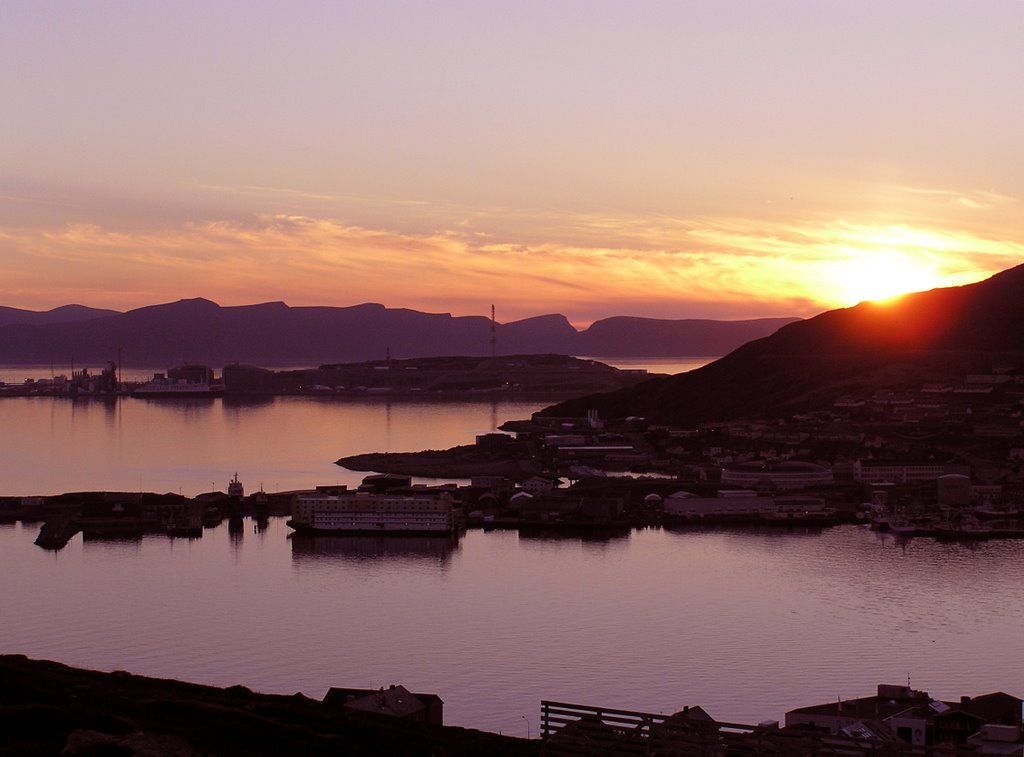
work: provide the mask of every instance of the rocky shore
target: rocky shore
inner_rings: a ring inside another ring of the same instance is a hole
[[[470,478],[476,476],[504,476],[514,481],[520,481],[542,472],[542,467],[538,462],[528,459],[521,459],[505,454],[494,454],[473,445],[463,445],[444,450],[430,450],[400,453],[371,453],[348,456],[335,461],[337,465],[356,471],[366,471],[435,478]]]
[[[539,755],[539,742],[455,727],[429,725],[370,713],[337,709],[299,693],[289,696],[259,694],[241,686],[222,688],[140,676],[122,672],[102,673],[16,655],[1,655],[0,660],[0,754],[37,755],[255,755],[489,755],[513,757]]]

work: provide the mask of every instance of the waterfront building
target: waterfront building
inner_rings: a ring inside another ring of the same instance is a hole
[[[443,700],[436,694],[410,692],[402,685],[393,685],[378,690],[331,687],[323,699],[324,704],[333,709],[344,709],[368,712],[435,725],[443,725]]]
[[[971,482],[969,477],[961,474],[946,474],[937,478],[938,505],[942,508],[966,506],[971,501]]]
[[[731,464],[723,467],[721,481],[723,486],[746,488],[769,486],[781,490],[792,490],[833,483],[834,479],[832,469],[809,462],[787,460],[781,462],[755,461]]]
[[[210,384],[214,383],[214,374],[211,368],[205,365],[188,363],[170,368],[167,372],[167,378],[168,382],[176,384]]]
[[[799,708],[785,713],[786,728],[800,727],[824,730],[834,736],[862,726],[890,728],[900,740],[915,746],[929,746],[937,744],[966,744],[968,739],[988,726],[986,735],[1011,737],[1003,743],[1018,744],[1021,737],[1021,699],[1001,692],[974,697],[961,697],[959,702],[934,700],[924,691],[915,690],[907,686],[882,684],[877,687],[877,695]]]
[[[872,484],[886,483],[901,484],[934,481],[949,473],[958,473],[963,472],[945,463],[932,461],[916,462],[909,462],[862,460],[854,464],[854,479]]]
[[[296,494],[293,502],[291,527],[300,531],[329,532],[373,532],[442,533],[451,532],[456,526],[454,501],[449,491],[435,491],[415,494],[379,493],[363,491],[328,493],[316,491]]]
[[[558,479],[554,479],[541,476],[532,476],[521,484],[521,490],[531,495],[535,496],[549,492],[557,488],[560,482]]]

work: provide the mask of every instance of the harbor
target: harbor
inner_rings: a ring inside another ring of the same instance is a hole
[[[124,366],[113,360],[99,368],[70,366],[69,371],[38,370],[19,381],[0,381],[0,397],[36,397],[98,399],[121,397],[155,400],[236,397],[309,396],[347,398],[376,397],[443,397],[541,395],[553,399],[630,387],[650,376],[646,368],[618,369],[600,361],[559,355],[509,355],[498,357],[440,357],[378,360],[304,367],[271,368],[235,363],[224,365],[219,374],[210,366],[188,362],[160,370],[133,369],[130,378],[123,375]],[[6,374],[18,375],[19,366],[6,366]]]
[[[105,670],[118,670],[291,696],[297,691],[320,700],[332,685],[371,688],[400,682],[413,691],[435,691],[445,700],[445,723],[525,737],[525,713],[537,735],[541,699],[666,714],[697,704],[723,722],[756,724],[795,708],[869,694],[895,670],[943,701],[1000,690],[1018,694],[1023,675],[1015,644],[1024,606],[1020,542],[943,543],[932,538],[905,539],[852,524],[816,530],[711,526],[585,532],[470,528],[460,536],[301,535],[286,526],[287,517],[271,515],[261,527],[255,515],[204,529],[202,538],[179,538],[158,531],[137,537],[76,535],[58,552],[33,545],[41,524],[0,524],[0,570],[24,570],[33,580],[8,582],[2,589],[6,642],[28,656]],[[771,653],[796,647],[814,671],[779,665]],[[639,584],[656,587],[657,601],[636,596]]]
[[[120,492],[150,508],[149,496],[193,500],[211,492],[226,500],[236,470],[244,507],[261,489],[269,496],[269,512],[206,520],[199,537],[172,536],[157,518],[146,532],[114,533],[132,513],[93,512],[107,533],[80,530],[60,550],[36,547],[44,512],[0,524],[0,561],[32,576],[31,582],[9,582],[2,590],[6,638],[22,652],[86,666],[317,697],[340,683],[366,687],[403,681],[411,690],[442,692],[448,723],[525,736],[524,713],[534,721],[540,699],[667,714],[691,701],[725,722],[756,724],[770,713],[867,693],[894,668],[912,673],[916,685],[947,701],[965,692],[1016,691],[1022,676],[1014,646],[1023,606],[1019,539],[943,540],[871,530],[867,514],[875,491],[885,490],[890,506],[940,513],[938,478],[957,473],[942,464],[916,467],[832,466],[833,482],[820,482],[822,466],[757,469],[753,496],[720,497],[752,474],[735,457],[792,443],[838,444],[835,430],[736,427],[734,433],[648,429],[623,439],[638,445],[645,437],[700,458],[671,475],[625,470],[666,456],[653,446],[622,453],[608,425],[598,431],[564,428],[565,418],[537,437],[562,468],[501,481],[406,475],[410,488],[453,490],[467,527],[455,535],[301,534],[288,527],[292,495],[324,486],[356,491],[374,471],[351,471],[333,461],[370,450],[444,450],[462,445],[491,450],[508,442],[489,436],[509,418],[529,419],[543,404],[491,398],[445,403],[376,398],[340,403],[316,396],[274,397],[233,408],[227,398],[172,401],[56,402],[25,398],[4,399],[6,416],[19,432],[0,441],[7,460],[5,503],[46,510],[50,499],[75,491]],[[953,479],[949,494],[968,498],[963,507],[992,508],[1015,489]],[[798,523],[757,524],[753,516],[772,507],[806,516]],[[767,474],[811,481],[818,489],[770,492]],[[865,480],[896,474],[933,477],[898,485]],[[843,515],[837,526],[805,522],[828,508]],[[792,669],[774,663],[795,648],[809,663]],[[703,514],[687,523],[657,522],[660,513]],[[626,524],[572,521],[618,517],[620,499]],[[654,596],[640,597],[638,585],[655,587]]]

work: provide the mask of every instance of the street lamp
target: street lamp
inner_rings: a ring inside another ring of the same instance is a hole
[[[528,740],[531,739],[531,729],[530,720],[525,715],[521,715],[521,718],[525,720],[527,727],[527,736]]]

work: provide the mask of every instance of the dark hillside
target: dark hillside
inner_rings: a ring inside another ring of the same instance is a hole
[[[661,423],[690,424],[752,416],[772,416],[832,399],[856,387],[919,385],[926,381],[989,370],[993,363],[1024,354],[1024,267],[1018,266],[977,284],[912,294],[888,303],[865,303],[785,326],[770,336],[748,343],[723,358],[697,370],[664,379],[655,379],[618,392],[561,403],[543,412],[552,415],[580,415],[595,407],[606,417],[637,415]]]

